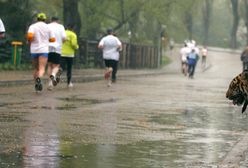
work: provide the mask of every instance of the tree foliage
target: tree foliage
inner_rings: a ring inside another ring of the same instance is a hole
[[[39,12],[44,12],[50,17],[55,15],[60,17],[63,24],[74,24],[76,28],[76,32],[80,37],[94,40],[102,37],[108,27],[112,27],[116,33],[123,40],[130,41],[137,43],[158,44],[162,34],[168,38],[172,38],[177,42],[182,42],[186,39],[193,39],[202,44],[207,44],[211,45],[224,46],[235,36],[233,31],[231,39],[231,30],[235,28],[230,25],[230,21],[233,17],[230,13],[232,14],[231,1],[215,0],[51,0],[0,0],[0,16],[3,20],[6,26],[8,34],[15,38],[23,39],[28,25],[35,19],[35,15]],[[241,27],[238,23],[237,26]]]
[[[0,1],[0,15],[4,23],[7,30],[7,34],[9,35],[11,39],[16,39],[23,40],[23,39],[25,35],[23,32],[27,31],[26,30],[27,25],[30,23],[31,19],[31,12],[28,10],[26,9],[30,8],[30,4],[29,0],[10,0],[6,1]]]

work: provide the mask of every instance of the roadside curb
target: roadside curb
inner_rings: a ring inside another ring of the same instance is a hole
[[[73,78],[73,82],[78,83],[84,83],[91,82],[95,81],[104,80],[104,79],[103,75],[97,74],[98,75],[86,76],[74,76]],[[19,86],[24,85],[34,84],[33,83],[33,79],[28,79],[30,80],[25,79],[27,80],[14,80],[4,81],[0,81],[0,86],[3,87],[11,87],[19,85]],[[134,77],[142,77],[158,75],[168,74],[169,72],[164,71],[160,71],[160,72],[140,73],[128,74],[124,74],[118,75],[119,78]],[[64,77],[60,80],[64,81],[67,79]]]

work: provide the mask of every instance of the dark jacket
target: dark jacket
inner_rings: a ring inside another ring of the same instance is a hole
[[[246,48],[241,54],[241,61],[244,62],[248,62],[248,48]]]

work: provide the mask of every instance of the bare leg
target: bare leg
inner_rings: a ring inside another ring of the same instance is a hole
[[[33,77],[35,80],[38,76],[38,58],[34,58],[32,59],[33,73]]]
[[[48,58],[43,56],[41,56],[37,59],[39,60],[38,71],[37,77],[43,77],[43,75],[44,75],[47,62]]]

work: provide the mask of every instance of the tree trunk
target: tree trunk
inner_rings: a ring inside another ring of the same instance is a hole
[[[244,0],[245,4],[245,24],[247,33],[246,34],[246,45],[248,45],[248,0]]]
[[[210,20],[212,9],[212,5],[213,1],[211,0],[205,0],[205,4],[202,11],[203,13],[203,24],[204,34],[203,45],[206,45],[204,46],[208,45],[208,38],[209,32]]]
[[[185,15],[185,21],[184,19],[186,27],[189,34],[189,39],[192,40],[193,32],[193,17],[191,13],[190,12],[186,12]]]
[[[233,15],[233,25],[231,35],[231,40],[230,47],[233,48],[237,48],[237,33],[239,22],[238,6],[238,0],[231,0]]]
[[[78,0],[63,0],[63,10],[64,24],[66,25],[70,24],[74,26],[75,28],[75,32],[76,32],[78,36],[80,36],[81,22],[80,13],[79,15],[78,6]]]

